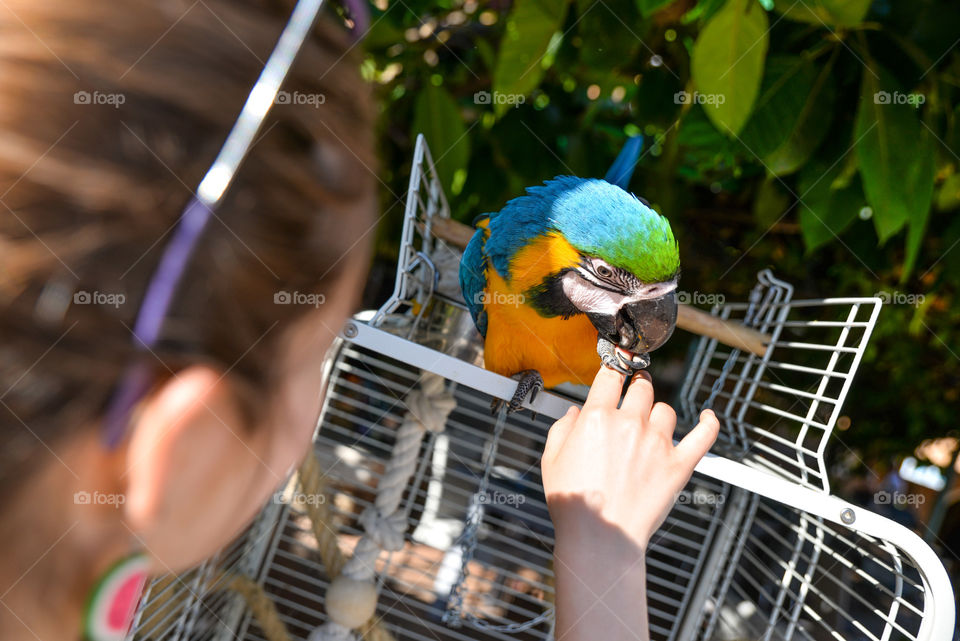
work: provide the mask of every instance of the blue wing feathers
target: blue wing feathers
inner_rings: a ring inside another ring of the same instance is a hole
[[[474,234],[464,251],[460,265],[459,274],[462,292],[466,303],[475,324],[481,335],[485,337],[486,333],[487,317],[483,302],[483,294],[486,288],[486,274],[487,260],[484,254],[485,230],[480,227]]]
[[[626,191],[629,191],[629,183],[643,147],[643,140],[642,136],[633,136],[626,141],[623,148],[604,178],[606,181],[615,185]]]

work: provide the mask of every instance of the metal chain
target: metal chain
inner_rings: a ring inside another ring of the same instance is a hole
[[[538,616],[534,618],[524,622],[499,625],[490,624],[478,618],[471,614],[466,613],[463,618],[470,626],[483,631],[497,632],[510,634],[522,632],[541,624],[552,620],[555,612],[554,608],[550,607]]]
[[[456,544],[461,549],[461,565],[457,579],[450,592],[442,621],[452,627],[459,627],[466,623],[477,630],[507,633],[522,632],[553,618],[555,610],[551,607],[533,619],[524,622],[499,625],[490,624],[469,613],[463,613],[463,591],[468,573],[468,564],[473,559],[478,543],[479,530],[483,520],[484,506],[479,497],[486,494],[501,436],[506,426],[507,404],[503,403],[499,411],[495,427],[485,462],[482,476],[476,492],[472,496],[464,529]]]

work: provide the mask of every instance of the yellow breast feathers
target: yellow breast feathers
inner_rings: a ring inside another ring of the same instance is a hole
[[[549,275],[576,264],[580,255],[562,236],[551,234],[537,239],[516,254],[511,262],[511,278],[509,284],[490,266],[486,267],[487,289],[484,304],[488,321],[485,345],[485,364],[488,369],[507,376],[529,369],[540,371],[546,387],[552,387],[564,382],[590,384],[601,363],[596,353],[597,332],[585,315],[577,315],[565,320],[560,317],[545,317],[529,304],[525,292],[538,285]]]

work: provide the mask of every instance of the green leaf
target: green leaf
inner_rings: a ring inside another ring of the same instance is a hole
[[[820,145],[828,131],[832,120],[835,95],[831,65],[826,65],[817,73],[801,107],[795,112],[790,133],[780,144],[764,158],[769,170],[776,175],[785,175],[795,172],[806,162]],[[804,69],[812,71],[812,62],[804,62]]]
[[[738,154],[742,154],[742,146],[737,140],[732,140],[719,132],[710,122],[702,109],[695,105],[686,115],[677,135],[680,162],[677,170],[680,175],[697,182],[708,184],[714,181],[726,179],[738,169]]]
[[[936,201],[936,206],[939,211],[949,211],[960,206],[960,174],[952,174],[945,179],[937,194]]]
[[[921,135],[921,149],[916,159],[918,166],[916,174],[922,178],[929,175],[931,181],[922,183],[917,187],[924,192],[917,195],[918,208],[925,198],[926,206],[921,209],[914,210],[910,218],[905,248],[905,256],[900,280],[901,284],[905,283],[914,269],[930,214],[932,196],[935,173],[935,146],[931,134],[928,130],[924,130]]]
[[[866,202],[859,179],[854,178],[845,186],[839,189],[833,187],[836,177],[842,173],[844,162],[840,160],[827,167],[822,163],[812,163],[801,169],[797,185],[799,199],[798,206],[801,231],[807,251],[811,252],[832,241],[845,231],[856,218]]]
[[[928,140],[915,107],[893,98],[902,92],[887,72],[878,66],[873,66],[873,74],[868,66],[864,73],[854,131],[860,173],[868,201],[874,212],[873,220],[881,244],[902,229],[908,221],[925,217],[931,205],[934,174],[933,147]]]
[[[657,11],[672,3],[674,0],[636,0],[636,5],[641,14],[644,18],[648,17]]]
[[[479,38],[475,40],[474,44],[481,59],[486,67],[491,70],[495,68],[495,52],[490,42],[485,39]]]
[[[466,128],[459,107],[444,88],[427,83],[418,93],[414,107],[412,134],[423,133],[429,146],[441,183],[448,194],[456,195],[462,187],[470,155],[469,138],[466,134]]]
[[[381,48],[386,48],[396,44],[404,42],[404,35],[403,31],[395,26],[391,21],[375,18],[372,22],[368,31],[364,36],[364,47],[368,50],[373,50]]]
[[[681,20],[681,24],[688,24],[698,21],[702,23],[708,21],[721,7],[726,0],[699,0],[696,5],[684,14]]]
[[[795,172],[807,161],[826,135],[832,116],[834,93],[829,64],[818,71],[811,61],[796,57],[776,57],[767,61],[761,92],[753,113],[742,134],[742,140],[751,152],[761,157],[769,173],[780,176]]]
[[[775,9],[788,19],[814,24],[820,26],[852,27],[858,25],[864,18],[873,0],[774,0]]]
[[[568,2],[564,0],[516,0],[507,18],[505,31],[501,44],[493,81],[494,96],[501,94],[508,98],[527,95],[538,86],[546,68],[543,63],[550,47],[552,38],[562,25]],[[494,108],[497,115],[502,116],[516,101],[495,101]]]
[[[804,64],[804,60],[796,56],[771,56],[766,62],[759,97],[755,103],[754,110],[740,136],[748,151],[762,158],[771,153],[786,140],[793,128],[793,122],[802,108],[805,97],[811,91],[817,74],[810,64]]]
[[[858,175],[858,161],[855,153],[848,153],[843,161],[843,167],[839,174],[832,180],[831,185],[831,189],[841,189],[849,185],[852,179]]]
[[[764,229],[771,228],[782,217],[790,202],[789,198],[780,186],[778,178],[768,177],[760,184],[753,203],[753,212],[755,220]]]
[[[762,7],[751,0],[729,0],[726,5],[709,20],[702,30],[693,47],[691,66],[691,77],[699,95],[687,96],[693,101],[699,100],[711,121],[722,131],[735,136],[740,132],[750,115],[759,91],[769,39],[767,16]]]

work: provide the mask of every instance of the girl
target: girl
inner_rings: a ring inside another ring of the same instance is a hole
[[[239,174],[201,236],[162,324],[160,338],[149,350],[135,344],[133,330],[148,284],[192,193],[222,144],[289,15],[291,4],[282,0],[205,0],[195,3],[148,0],[5,0],[0,15],[0,492],[0,639],[77,640],[90,596],[116,561],[135,555],[147,560],[151,573],[179,572],[209,556],[239,532],[307,451],[321,401],[323,354],[355,305],[364,281],[376,208],[369,94],[357,74],[358,62],[343,28],[321,21],[301,51],[283,91],[306,98],[275,105]],[[718,423],[710,412],[677,448],[671,441],[676,415],[665,404],[654,404],[650,377],[637,377],[618,410],[621,375],[601,369],[582,411],[572,410],[552,428],[543,457],[544,484],[557,532],[558,639],[646,639],[643,553],[650,536],[716,435]],[[150,383],[114,435],[106,414],[133,367]]]

